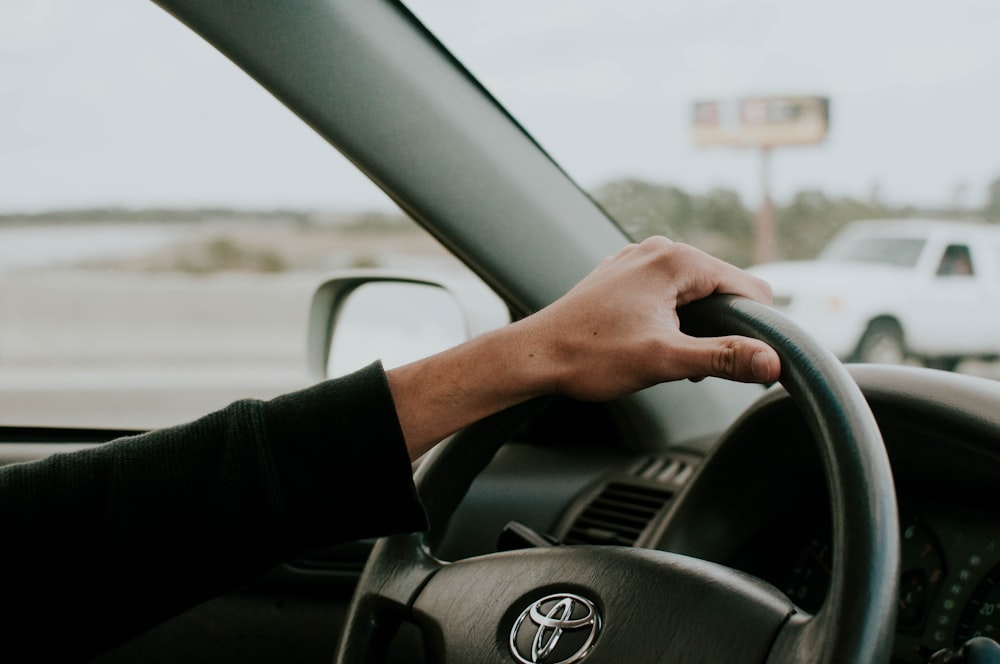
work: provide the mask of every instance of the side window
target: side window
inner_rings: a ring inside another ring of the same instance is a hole
[[[974,275],[974,269],[969,248],[965,245],[959,244],[953,244],[946,247],[937,271],[937,276],[970,276]]]
[[[378,268],[434,275],[440,270],[469,272],[338,153],[225,58],[152,3],[100,3],[86,7],[75,0],[42,3],[14,0],[0,29],[6,37],[0,58],[6,102],[0,108],[0,337],[0,425],[148,428],[183,422],[240,398],[268,398],[311,383],[306,364],[306,331],[311,293],[336,270]]]

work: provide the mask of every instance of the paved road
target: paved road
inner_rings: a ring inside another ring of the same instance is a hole
[[[128,281],[111,274],[80,272],[8,275],[0,281],[0,424],[50,423],[126,427],[160,426],[183,421],[238,398],[271,396],[309,383],[305,361],[305,337],[310,297],[323,275],[230,275],[211,277],[170,274],[129,275]]]
[[[305,356],[305,336],[310,298],[325,274],[293,273],[274,275],[230,274],[215,276],[129,273],[127,280],[116,274],[91,271],[53,271],[44,273],[9,273],[0,279],[0,424],[46,424],[138,428],[164,426],[185,421],[240,398],[266,398],[309,384]],[[1000,380],[1000,363],[965,363],[959,370]]]

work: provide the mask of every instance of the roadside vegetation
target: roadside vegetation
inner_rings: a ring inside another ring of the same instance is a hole
[[[632,179],[625,179],[607,183],[593,192],[594,199],[633,237],[639,239],[658,234],[689,243],[745,268],[753,262],[753,240],[755,210],[734,191],[726,189],[713,189],[705,193],[691,193],[673,186]],[[788,202],[775,204],[776,250],[779,260],[811,259],[841,227],[854,220],[869,218],[897,218],[920,216],[953,219],[979,218],[994,223],[1000,223],[1000,177],[989,186],[984,205],[971,207],[957,206],[939,209],[922,209],[911,206],[886,204],[875,196],[862,200],[846,196],[832,196],[819,191],[801,191]]]
[[[391,252],[444,256],[444,250],[402,214],[381,211],[341,212],[289,210],[249,210],[218,208],[186,209],[145,209],[98,208],[0,215],[0,228],[21,225],[92,224],[110,225],[159,224],[166,226],[196,226],[200,230],[183,241],[128,260],[89,261],[85,267],[171,271],[204,274],[226,271],[264,272],[384,266],[385,260],[370,249],[377,244]],[[636,240],[659,234],[692,244],[742,267],[753,263],[754,202],[743,201],[736,191],[720,188],[694,194],[675,186],[636,179],[620,179],[605,184],[592,191],[593,198]],[[774,204],[777,258],[785,260],[812,258],[843,225],[861,218],[899,218],[918,215],[952,219],[980,218],[1000,224],[1000,177],[988,187],[984,204],[930,210],[884,203],[875,194],[865,200],[844,196],[833,196],[817,190],[799,192],[790,200]]]

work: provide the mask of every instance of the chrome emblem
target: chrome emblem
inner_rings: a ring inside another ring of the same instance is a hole
[[[510,649],[517,661],[526,664],[572,664],[585,658],[593,649],[601,628],[601,618],[596,606],[590,600],[574,594],[562,593],[542,598],[523,611],[515,622],[510,635]]]

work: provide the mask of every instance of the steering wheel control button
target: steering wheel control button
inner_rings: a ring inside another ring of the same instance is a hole
[[[533,603],[522,612],[515,622],[510,635],[510,648],[515,659],[524,664],[573,664],[582,660],[593,650],[601,630],[601,617],[597,607],[593,602],[576,594],[562,593],[547,596]]]

